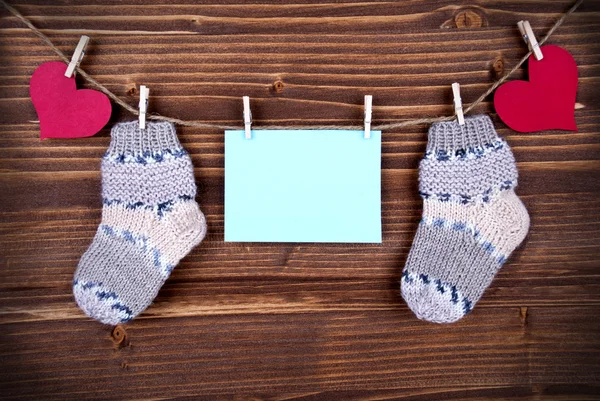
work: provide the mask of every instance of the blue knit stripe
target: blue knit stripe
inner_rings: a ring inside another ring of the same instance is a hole
[[[504,140],[499,138],[492,142],[483,145],[453,150],[442,150],[438,149],[434,151],[430,151],[426,152],[424,158],[441,161],[467,160],[478,159],[490,153],[496,152],[508,146]]]
[[[154,151],[156,152],[147,151],[140,153],[114,153],[107,151],[104,155],[104,159],[108,161],[124,164],[125,163],[138,163],[144,165],[152,163],[160,163],[165,161],[178,159],[187,156],[188,154],[182,147],[177,149],[165,149],[161,151]]]
[[[155,267],[160,270],[163,275],[168,276],[175,267],[165,261],[162,254],[158,248],[151,246],[149,239],[146,237],[141,235],[135,234],[128,230],[120,229],[104,224],[100,224],[99,230],[103,232],[110,237],[114,238],[118,238],[134,244],[140,248],[146,253],[150,255]]]
[[[464,204],[475,203],[487,203],[498,193],[512,189],[516,187],[517,183],[510,180],[506,180],[498,184],[487,189],[480,194],[475,195],[459,194],[441,192],[439,193],[433,193],[422,191],[418,191],[421,198],[426,200],[429,199],[437,200],[443,202],[451,202]]]
[[[443,282],[438,279],[433,279],[429,276],[425,274],[420,274],[412,273],[405,269],[402,274],[401,280],[409,284],[419,283],[423,285],[435,288],[435,290],[441,294],[450,294],[450,302],[456,305],[460,304],[462,306],[462,310],[465,315],[471,311],[473,307],[473,302],[461,295],[456,286],[450,283]]]
[[[506,260],[508,255],[501,254],[493,244],[485,239],[475,227],[471,226],[464,222],[460,221],[453,221],[441,218],[442,217],[423,217],[420,224],[435,227],[451,229],[458,232],[463,232],[472,236],[475,240],[478,246],[479,246],[489,254],[494,257],[497,263],[501,266]]]
[[[116,205],[123,205],[125,208],[134,210],[135,209],[139,209],[154,210],[159,217],[163,217],[166,213],[172,211],[175,205],[180,202],[190,201],[194,199],[192,196],[186,195],[180,195],[175,199],[164,202],[157,204],[148,204],[141,202],[129,203],[122,201],[118,199],[111,199],[103,198],[103,204],[107,206]]]
[[[73,282],[73,288],[78,287],[88,292],[97,298],[100,303],[105,305],[114,310],[121,312],[122,317],[120,320],[121,324],[127,322],[134,318],[133,311],[119,299],[118,295],[114,292],[104,288],[102,282],[88,282],[75,279]]]

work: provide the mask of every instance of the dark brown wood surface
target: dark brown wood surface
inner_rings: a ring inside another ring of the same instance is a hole
[[[151,399],[226,400],[462,400],[507,399],[532,400],[600,399],[600,27],[600,1],[587,0],[549,40],[571,51],[580,69],[576,117],[579,132],[549,131],[522,135],[507,128],[494,113],[490,97],[476,111],[491,113],[499,131],[513,147],[520,173],[519,192],[531,215],[531,231],[469,316],[454,325],[437,325],[418,321],[399,296],[399,278],[422,211],[417,191],[417,164],[425,149],[426,125],[384,132],[382,153],[383,241],[382,245],[223,243],[223,131],[179,127],[180,139],[192,156],[199,189],[198,200],[209,222],[209,236],[178,265],[150,309],[124,327],[106,327],[84,316],[72,301],[71,280],[79,258],[89,245],[101,217],[99,161],[108,144],[111,124],[135,118],[116,106],[109,126],[94,138],[39,141],[39,128],[28,90],[29,77],[40,63],[57,60],[53,52],[9,13],[0,8],[0,397],[12,400]],[[375,124],[452,113],[450,83],[460,81],[465,104],[472,101],[527,52],[515,22],[528,18],[540,39],[559,16],[571,6],[571,1],[418,1],[402,2],[347,0],[343,2],[214,0],[206,3],[139,0],[68,1],[15,1],[11,3],[70,55],[82,33],[92,37],[82,68],[135,107],[140,84],[151,87],[150,111],[187,120],[241,125],[242,95],[250,95],[256,124],[361,124],[363,95],[373,94]],[[526,70],[519,70],[513,78],[526,78]]]

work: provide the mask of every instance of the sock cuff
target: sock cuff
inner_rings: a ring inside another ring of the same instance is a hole
[[[146,122],[146,129],[140,130],[138,121],[133,121],[115,124],[111,131],[111,141],[106,154],[120,155],[135,154],[133,155],[152,153],[150,154],[159,153],[168,150],[180,150],[182,147],[178,139],[174,125],[169,122]]]
[[[465,117],[465,123],[462,127],[457,121],[452,121],[435,123],[429,128],[428,136],[427,153],[441,153],[454,152],[463,150],[466,151],[471,148],[484,147],[487,145],[493,144],[500,140],[494,128],[493,123],[488,115],[478,115],[474,116]]]

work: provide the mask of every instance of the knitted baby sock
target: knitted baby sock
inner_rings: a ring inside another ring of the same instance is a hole
[[[472,309],[509,255],[524,239],[529,227],[529,216],[524,206],[513,190],[517,185],[517,172],[514,157],[507,143],[496,134],[492,122],[487,115],[467,117],[463,126],[454,121],[433,124],[430,128],[426,155],[420,164],[419,189],[424,202],[422,219],[419,226],[402,275],[401,293],[408,305],[418,318],[439,323],[449,323],[459,320]]]
[[[140,130],[138,121],[116,124],[111,131],[111,143],[102,161],[102,193],[103,201],[102,220],[92,243],[80,260],[73,282],[73,290],[77,304],[89,316],[106,324],[113,324],[129,321],[148,307],[177,263],[204,238],[206,231],[205,218],[195,201],[196,187],[191,160],[179,142],[173,124],[163,122],[148,122],[145,130]]]

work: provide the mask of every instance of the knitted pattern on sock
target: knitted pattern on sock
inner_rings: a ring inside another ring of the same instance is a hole
[[[498,136],[489,117],[484,115],[465,118],[465,125],[461,126],[456,122],[435,123],[430,128],[426,155],[420,164],[419,184],[420,194],[423,199],[423,216],[419,226],[402,275],[401,293],[408,305],[418,318],[439,323],[450,323],[458,320],[471,311],[504,262],[525,237],[529,228],[529,216],[524,206],[513,190],[517,185],[517,171],[514,157],[507,143]]]
[[[146,130],[140,130],[137,122],[115,124],[111,132],[111,143],[102,160],[102,193],[103,201],[102,220],[92,243],[81,259],[74,277],[73,290],[77,304],[89,316],[103,323],[113,325],[131,320],[149,306],[173,269],[184,256],[203,239],[206,233],[205,218],[195,201],[196,187],[191,159],[179,142],[173,124],[164,122],[148,122]]]

